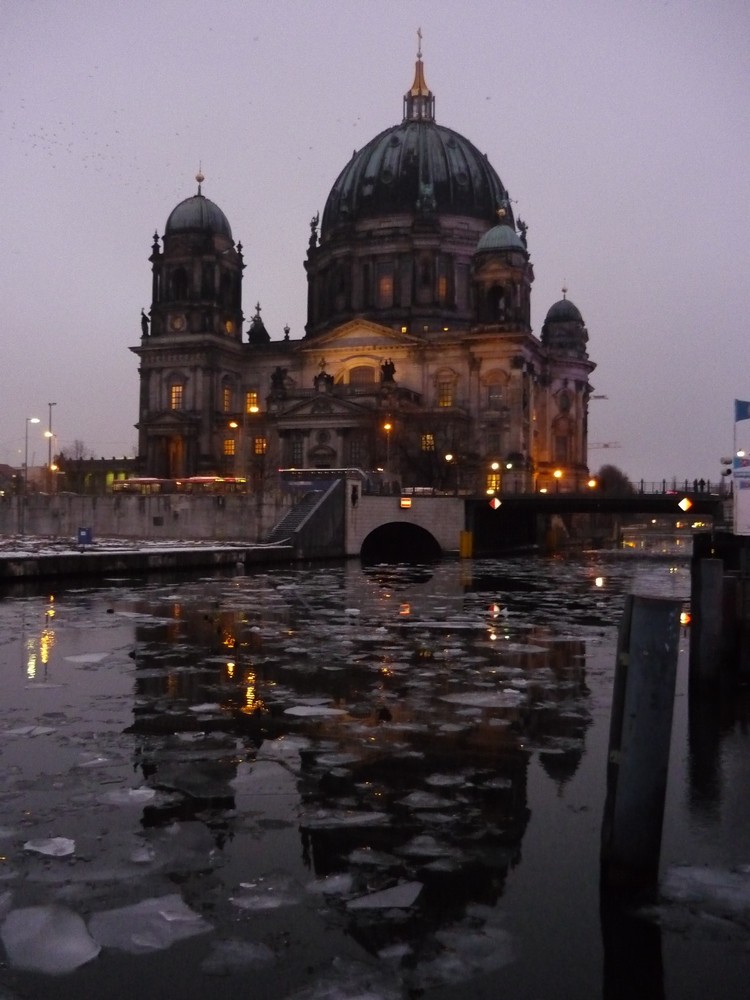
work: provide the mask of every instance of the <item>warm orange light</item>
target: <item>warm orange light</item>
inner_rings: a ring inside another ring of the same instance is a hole
[[[558,469],[555,469],[553,473],[554,478],[558,480],[562,478],[563,474],[562,470]]]
[[[596,488],[598,484],[596,478],[592,478],[588,480],[587,486],[592,489]]]
[[[392,429],[392,425],[390,422],[386,422],[385,424],[384,422],[383,428],[386,432],[390,432]]]

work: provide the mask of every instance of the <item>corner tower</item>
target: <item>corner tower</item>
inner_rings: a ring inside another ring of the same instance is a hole
[[[176,478],[204,474],[225,474],[236,470],[232,438],[228,428],[240,418],[244,380],[242,333],[242,277],[244,266],[241,243],[235,246],[229,221],[221,209],[202,194],[203,174],[197,174],[198,192],[176,205],[167,219],[162,244],[155,233],[150,260],[152,267],[152,300],[149,316],[142,312],[142,337],[139,347],[131,349],[140,357],[139,453],[143,474],[160,478]]]

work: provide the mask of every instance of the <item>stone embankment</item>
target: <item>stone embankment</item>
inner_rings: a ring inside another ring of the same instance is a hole
[[[293,555],[290,546],[231,544],[216,545],[191,543],[164,545],[104,540],[93,546],[73,547],[69,544],[36,538],[6,539],[0,545],[0,584],[23,580],[62,577],[80,577],[135,576],[158,572],[173,572],[197,569],[227,569],[255,564],[270,564],[288,561]]]

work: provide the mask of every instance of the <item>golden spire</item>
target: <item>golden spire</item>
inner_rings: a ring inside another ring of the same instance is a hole
[[[424,69],[422,59],[422,34],[421,27],[417,30],[418,41],[417,58],[413,83],[410,89],[404,96],[404,120],[434,120],[434,97],[426,83],[424,75]]]

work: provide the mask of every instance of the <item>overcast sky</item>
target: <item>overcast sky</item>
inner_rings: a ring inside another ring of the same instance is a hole
[[[137,358],[128,350],[140,338],[139,311],[150,306],[150,246],[175,204],[194,193],[199,163],[206,177],[202,191],[224,210],[245,253],[244,312],[251,317],[257,300],[272,338],[302,336],[306,309],[305,255],[311,221],[346,161],[374,135],[401,120],[403,94],[413,80],[417,28],[421,25],[426,79],[436,97],[436,119],[468,137],[491,160],[526,223],[536,278],[532,291],[532,320],[536,334],[564,284],[588,325],[595,391],[590,422],[591,468],[612,461],[634,479],[718,477],[720,457],[733,449],[733,398],[750,400],[748,238],[750,231],[750,6],[746,0],[462,0],[318,0],[182,0],[5,0],[0,6],[2,229],[0,285],[4,347],[0,391],[0,463],[22,463],[27,416],[42,419],[29,427],[29,463],[46,462],[45,430],[51,401],[58,449],[80,440],[98,456],[135,454],[138,399]],[[750,420],[738,425],[738,445],[750,445]]]

